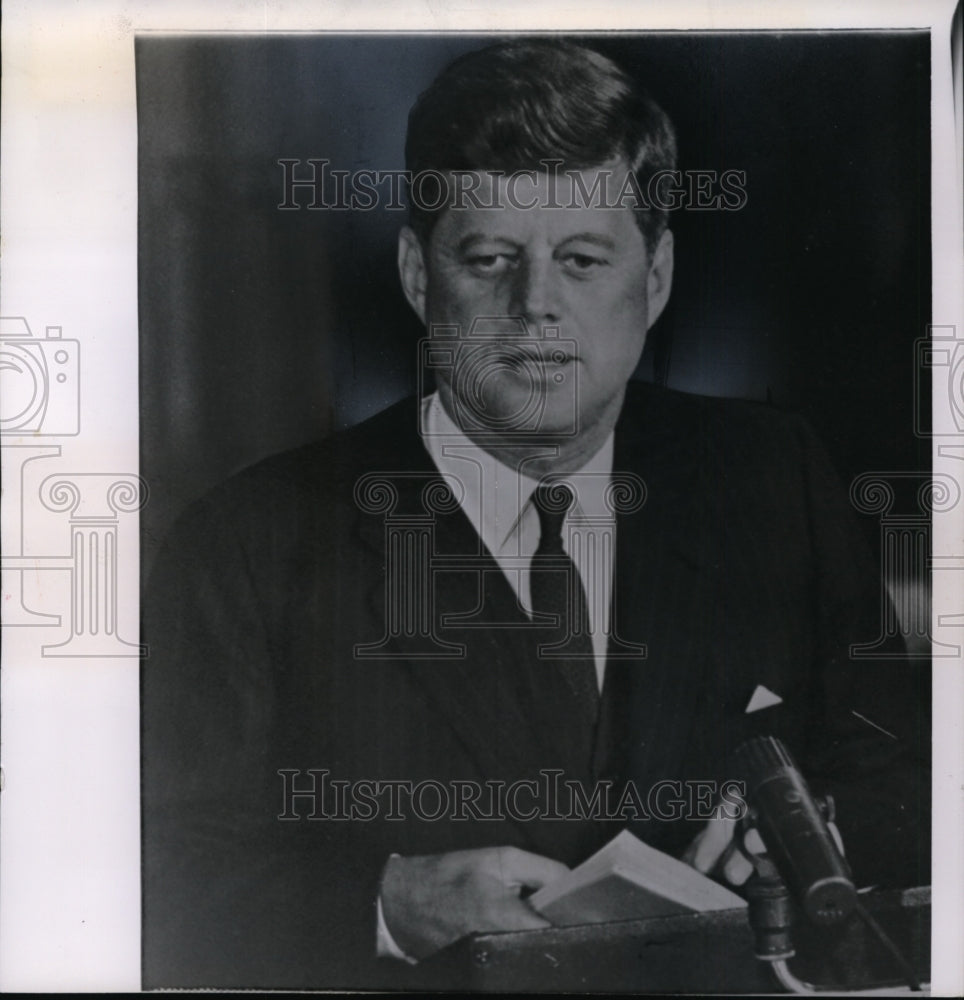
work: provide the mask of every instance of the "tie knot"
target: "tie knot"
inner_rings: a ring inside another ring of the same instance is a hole
[[[541,537],[540,548],[544,549],[548,545],[561,544],[562,526],[567,513],[572,506],[575,498],[572,488],[563,482],[540,483],[533,495],[533,502],[539,516]]]

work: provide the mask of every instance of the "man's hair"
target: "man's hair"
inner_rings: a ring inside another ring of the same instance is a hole
[[[619,160],[628,165],[643,193],[656,172],[676,169],[676,137],[670,119],[637,82],[604,55],[580,45],[556,40],[526,40],[502,43],[468,53],[449,64],[417,100],[409,115],[405,154],[409,178],[425,171],[495,171],[544,170],[543,161],[562,161],[560,169],[580,171]],[[637,206],[636,219],[651,253],[668,224],[665,208]],[[433,210],[410,196],[410,222],[424,244],[445,207]]]

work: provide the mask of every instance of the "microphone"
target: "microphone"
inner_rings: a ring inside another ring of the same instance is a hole
[[[821,807],[813,797],[806,782],[784,744],[777,738],[766,736],[750,739],[735,750],[734,761],[739,775],[745,782],[749,819],[757,828],[771,858],[805,912],[814,923],[824,925],[838,923],[852,912],[857,902],[857,894],[848,863],[842,856],[828,827]],[[833,806],[830,799],[825,808],[829,811]]]

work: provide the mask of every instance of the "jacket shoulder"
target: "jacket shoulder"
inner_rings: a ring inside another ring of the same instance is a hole
[[[414,398],[401,401],[358,424],[319,440],[271,455],[243,469],[213,488],[204,498],[210,502],[230,506],[232,498],[240,505],[255,501],[261,509],[268,494],[280,500],[302,494],[319,498],[331,498],[352,487],[356,479],[365,472],[406,467],[404,463],[420,461],[419,451],[424,452],[417,430],[418,404]]]
[[[354,511],[354,484],[364,473],[404,469],[430,461],[417,433],[418,400],[408,399],[392,406],[361,423],[322,439],[268,456],[225,479],[190,504],[178,518],[166,539],[169,544],[196,544],[206,551],[219,545],[254,544],[258,548],[287,544],[288,537],[303,533],[323,538],[332,524],[344,524]]]
[[[647,383],[631,382],[628,387],[620,423],[621,428],[635,437],[647,433],[675,436],[690,446],[735,447],[742,449],[756,446],[767,449],[792,445],[794,451],[803,443],[814,441],[813,434],[803,417],[763,402],[692,394]]]

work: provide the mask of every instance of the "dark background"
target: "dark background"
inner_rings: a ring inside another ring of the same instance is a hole
[[[395,269],[395,238],[406,217],[400,211],[278,211],[284,194],[281,158],[326,158],[334,169],[402,169],[406,114],[415,97],[453,56],[502,36],[397,34],[140,36],[136,42],[139,143],[139,247],[141,468],[152,495],[141,517],[145,573],[172,518],[216,481],[265,455],[350,425],[415,390],[419,324],[402,297]],[[675,212],[676,274],[670,307],[653,330],[637,376],[693,392],[761,400],[805,414],[822,437],[845,484],[862,471],[928,469],[929,442],[914,437],[914,339],[924,334],[930,305],[930,118],[929,35],[918,32],[582,35],[641,78],[678,127],[681,169],[745,170],[748,202],[737,212]]]

